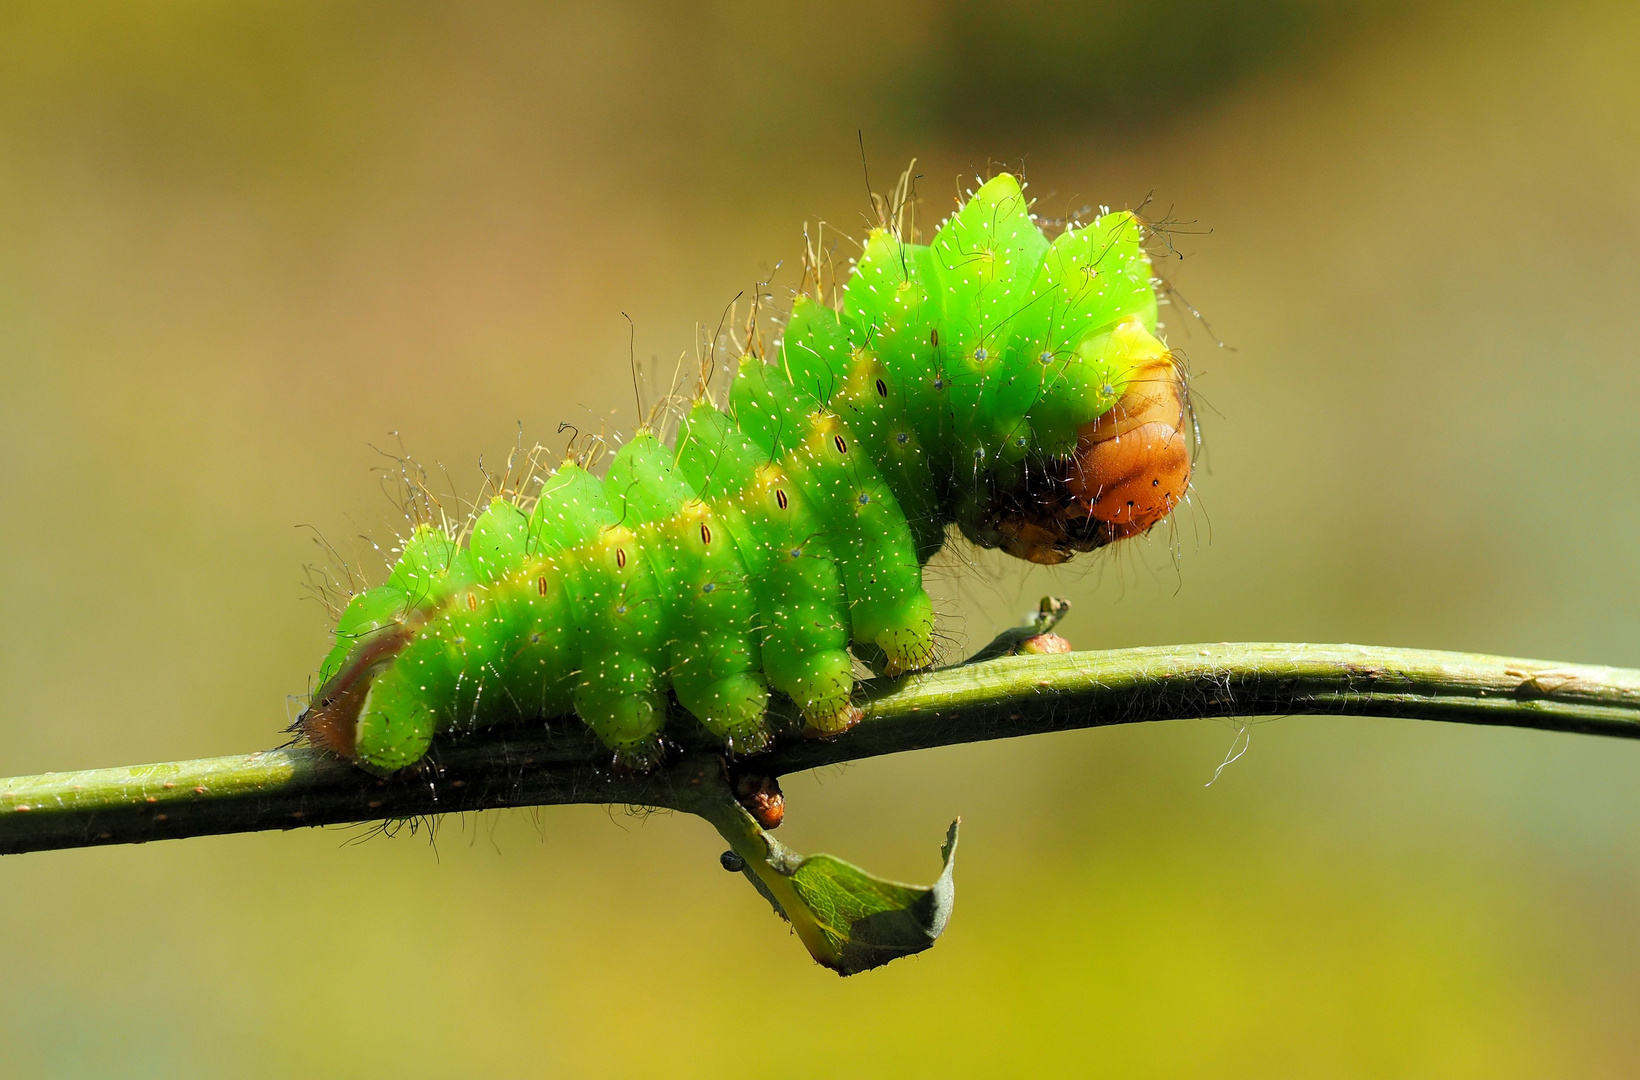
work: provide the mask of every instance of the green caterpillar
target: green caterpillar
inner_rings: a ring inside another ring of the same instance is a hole
[[[852,650],[889,675],[929,666],[935,659],[933,611],[920,574],[954,522],[971,541],[1045,564],[1148,530],[1185,497],[1191,472],[1183,370],[1155,335],[1157,305],[1142,222],[1129,213],[1111,213],[1047,239],[1014,176],[1002,173],[979,187],[925,246],[888,224],[872,232],[835,308],[801,295],[772,358],[742,357],[724,412],[701,386],[670,448],[647,426],[618,450],[602,481],[573,459],[549,476],[533,505],[497,498],[471,522],[464,545],[437,526],[417,526],[385,584],[355,595],[342,614],[311,705],[297,723],[308,738],[384,775],[420,761],[438,732],[577,714],[625,768],[650,769],[661,759],[668,693],[734,755],[765,747],[770,690],[790,696],[812,734],[836,734],[854,723]]]

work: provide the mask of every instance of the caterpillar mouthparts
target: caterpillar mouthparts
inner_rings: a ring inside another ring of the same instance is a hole
[[[419,762],[438,732],[577,714],[625,769],[646,770],[662,760],[672,699],[730,754],[754,754],[771,740],[766,705],[775,690],[795,702],[809,735],[834,736],[860,720],[852,700],[856,656],[893,675],[935,662],[933,609],[921,572],[954,523],[973,542],[1046,565],[1143,533],[1168,516],[1189,491],[1194,432],[1183,365],[1156,335],[1156,299],[1142,223],[1131,213],[1110,213],[1048,241],[1014,177],[1002,173],[982,185],[925,246],[887,225],[872,232],[836,307],[801,294],[774,355],[743,355],[724,404],[713,402],[706,372],[670,446],[646,425],[619,449],[601,479],[573,455],[545,480],[537,498],[497,497],[454,537],[441,525],[417,525],[385,583],[354,596],[342,614],[311,705],[294,725],[310,741],[383,775]],[[759,794],[759,814],[778,820],[777,789]]]

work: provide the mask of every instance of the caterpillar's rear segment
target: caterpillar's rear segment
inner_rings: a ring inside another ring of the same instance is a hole
[[[891,675],[934,662],[933,609],[920,574],[954,522],[974,541],[1046,564],[1149,530],[1182,500],[1190,482],[1190,427],[1183,373],[1156,334],[1156,302],[1140,223],[1130,213],[1109,214],[1049,241],[1037,226],[1018,182],[1004,173],[983,185],[925,247],[884,229],[871,234],[838,310],[800,297],[775,358],[742,358],[727,413],[700,399],[682,420],[675,449],[644,428],[618,451],[603,481],[569,462],[547,479],[533,507],[498,500],[473,522],[467,547],[424,525],[410,539],[386,586],[357,596],[343,615],[320,692],[299,723],[312,741],[384,774],[420,760],[437,732],[576,713],[626,768],[647,769],[662,759],[669,694],[730,753],[755,753],[771,739],[765,715],[771,689],[793,699],[811,735],[835,735],[857,722],[851,650]]]
[[[358,720],[374,679],[411,640],[411,633],[402,624],[396,624],[373,635],[372,640],[360,642],[341,670],[324,683],[292,727],[312,744],[345,757],[356,758]]]
[[[411,537],[389,584],[355,595],[337,624],[334,647],[320,670],[321,685],[292,728],[314,745],[359,761],[359,724],[368,707],[377,677],[394,665],[433,610],[427,596],[433,581],[443,581],[448,575],[451,549],[442,533],[428,530]],[[407,584],[417,595],[416,599],[404,588]]]

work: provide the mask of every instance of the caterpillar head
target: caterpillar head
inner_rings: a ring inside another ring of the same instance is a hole
[[[1014,483],[998,487],[985,511],[989,528],[963,527],[972,540],[1034,563],[1053,565],[1120,540],[1141,535],[1168,516],[1187,494],[1192,470],[1193,429],[1183,366],[1169,352],[1136,368],[1113,408],[1079,427],[1076,447],[1070,455],[1038,464],[1022,472]]]

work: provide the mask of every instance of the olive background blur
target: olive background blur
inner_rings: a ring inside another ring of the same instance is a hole
[[[646,406],[729,300],[766,275],[792,286],[804,220],[861,236],[867,210],[857,131],[881,190],[915,154],[929,223],[991,163],[1023,168],[1044,217],[1088,204],[1137,205],[1182,221],[1166,272],[1234,352],[1176,306],[1163,316],[1196,370],[1207,447],[1193,505],[1146,541],[1051,572],[987,556],[947,560],[936,584],[950,634],[978,644],[1051,591],[1077,602],[1064,632],[1081,648],[1231,639],[1376,642],[1640,666],[1640,363],[1640,14],[1632,4],[1178,0],[1087,5],[919,0],[821,5],[244,3],[15,4],[0,10],[0,776],[237,752],[274,745],[327,642],[328,616],[302,589],[304,563],[331,564],[315,533],[379,576],[363,536],[389,544],[398,525],[375,449],[403,446],[469,499],[518,437],[556,444],[558,422],[628,431],[635,421],[624,310],[633,317]],[[903,755],[789,780],[786,841],[911,881],[932,878],[945,823],[964,815],[955,920],[932,952],[847,981],[820,970],[744,881],[717,868],[718,838],[697,819],[585,807],[477,815],[390,840],[357,828],[248,835],[0,859],[0,1077],[228,1075],[780,1076],[1632,1076],[1640,1066],[1640,745],[1611,740],[1414,722],[1296,718],[1253,724],[1250,750],[1209,786],[1237,725],[1193,720]]]

